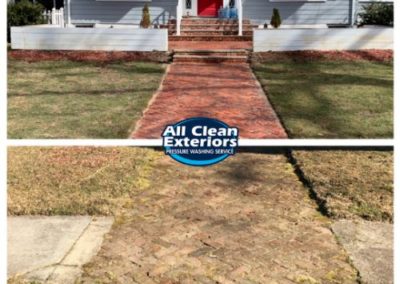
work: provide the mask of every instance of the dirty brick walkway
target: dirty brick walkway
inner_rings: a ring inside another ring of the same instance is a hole
[[[148,188],[132,197],[135,205],[132,215],[117,219],[113,229],[104,242],[101,250],[84,269],[82,283],[287,283],[356,283],[357,273],[348,262],[346,253],[338,244],[330,229],[330,221],[319,213],[314,202],[309,198],[307,189],[302,186],[284,155],[241,153],[216,166],[203,168],[193,168],[180,165],[163,156],[155,165]]]
[[[245,63],[172,63],[163,82],[161,91],[154,97],[144,115],[138,123],[131,138],[160,138],[162,132],[167,124],[172,124],[184,119],[192,117],[206,117],[219,119],[231,126],[238,127],[241,137],[258,139],[269,138],[287,138],[285,131],[273,109],[255,78],[249,65]]]

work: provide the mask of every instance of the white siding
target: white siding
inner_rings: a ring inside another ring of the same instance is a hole
[[[14,49],[29,49],[52,50],[95,50],[118,51],[168,51],[168,34],[166,29],[131,29],[123,28],[119,29],[103,28],[62,28],[34,27],[11,27],[11,47]]]
[[[335,29],[331,29],[280,29],[254,30],[253,41],[254,52],[273,51],[313,50],[348,50],[371,49],[393,49],[393,28],[362,28],[358,29],[348,28],[339,28]]]
[[[152,0],[151,2],[129,1],[107,1],[85,0],[70,0],[71,12],[71,20],[72,24],[81,23],[117,24],[122,24],[139,25],[142,15],[142,9],[146,3],[149,7],[151,22],[154,24],[166,24],[170,18],[175,18],[176,10],[177,0]]]
[[[260,24],[265,22],[269,24],[272,14],[273,8],[277,8],[281,16],[282,23],[287,25],[298,24],[308,25],[313,24],[349,24],[350,22],[351,0],[329,0],[317,2],[298,1],[290,2],[272,2],[268,0],[243,0],[244,12],[243,18],[250,19],[255,23]]]
[[[273,8],[279,9],[283,24],[349,24],[350,18],[351,0],[329,0],[317,2],[272,2],[269,0],[242,0],[243,4],[243,17],[250,20],[254,23],[260,24],[265,22],[269,23],[272,15]],[[152,24],[165,24],[168,20],[176,17],[176,12],[177,0],[153,0],[149,2],[109,1],[83,0],[71,0],[71,19],[73,24],[89,22],[89,23],[112,24],[139,24],[142,13],[142,9],[145,3],[149,5]]]

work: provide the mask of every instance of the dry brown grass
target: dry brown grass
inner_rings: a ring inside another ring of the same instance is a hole
[[[326,202],[325,207],[329,215],[336,218],[363,218],[368,220],[387,221],[393,221],[393,151],[331,151],[294,151],[294,156],[306,177],[312,184],[316,193],[321,200]]]
[[[117,213],[121,213],[134,207],[131,201],[133,195],[147,188],[150,183],[149,178],[154,162],[161,153],[140,148],[129,148],[125,147],[111,148],[81,147],[71,147],[67,148],[55,147],[48,148],[40,147],[24,147],[22,148],[9,148],[8,157],[8,214],[15,215],[37,214],[48,215],[78,215],[82,214],[101,215],[113,215]]]

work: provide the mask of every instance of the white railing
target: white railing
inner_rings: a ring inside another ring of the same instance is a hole
[[[237,7],[238,11],[238,35],[241,36],[243,35],[243,9],[242,0],[236,0]]]
[[[61,8],[58,10],[57,10],[54,8],[53,7],[52,14],[52,25],[57,25],[63,27],[64,27],[64,10],[65,9]]]
[[[176,9],[176,35],[178,35],[178,37],[181,33],[181,21],[183,14],[183,0],[178,0],[178,3]]]
[[[45,50],[92,50],[115,51],[168,51],[168,29],[151,29],[117,28],[90,28],[90,29],[70,27],[58,28],[52,28],[49,26],[24,26],[20,27],[11,27],[11,45],[12,49]]]
[[[54,7],[51,11],[44,11],[44,13],[43,14],[47,22],[47,24],[56,25],[62,27],[64,27],[64,10],[65,9],[61,8],[58,10],[57,11]]]
[[[375,49],[393,49],[393,28],[327,28],[305,29],[287,29],[280,28],[276,29],[254,29],[253,40],[253,52],[281,51],[314,50],[352,50]]]

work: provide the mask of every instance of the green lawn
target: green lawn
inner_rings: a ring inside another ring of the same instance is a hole
[[[21,138],[125,138],[129,136],[151,97],[157,89],[165,69],[161,64],[151,63],[125,62],[116,62],[107,64],[65,61],[46,61],[31,63],[25,61],[9,59],[8,66],[8,137],[16,139]]]
[[[391,138],[393,134],[393,64],[364,61],[330,61],[326,60],[302,61],[283,59],[269,62],[253,64],[254,70],[275,109],[289,133],[290,138]]]

